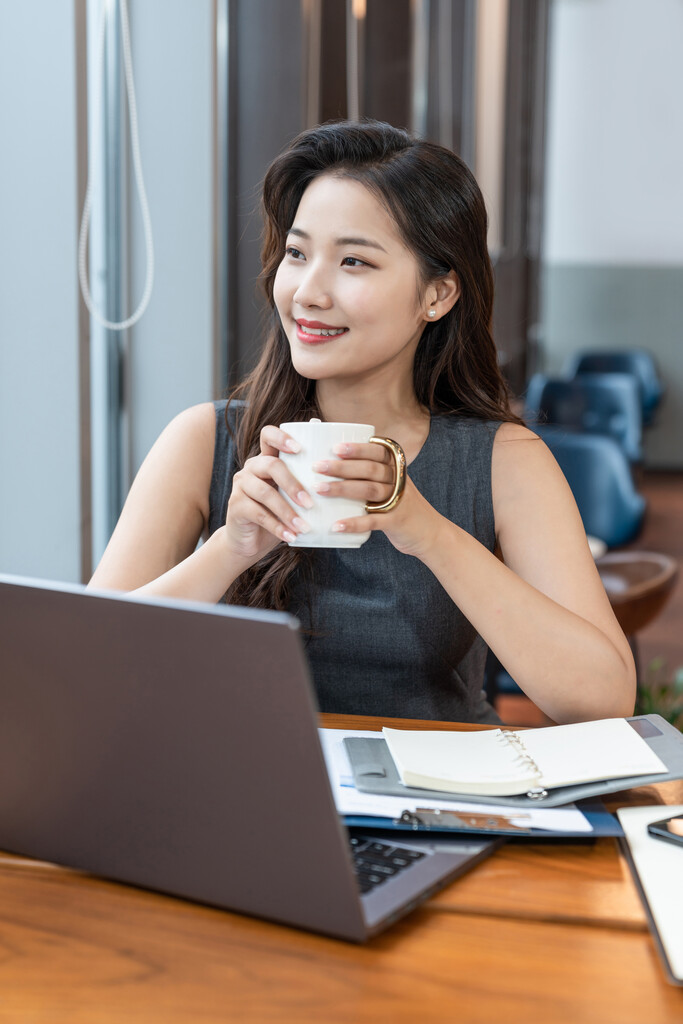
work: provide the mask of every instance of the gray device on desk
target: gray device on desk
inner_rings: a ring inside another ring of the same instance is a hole
[[[318,736],[315,700],[296,620],[287,614],[89,591],[82,587],[0,575],[0,849],[87,870],[117,880],[355,941],[366,940],[493,851],[500,841],[470,837],[449,843],[395,840],[407,852],[386,861],[408,864],[362,895],[345,831],[337,813]],[[381,864],[372,846],[388,840],[364,831],[368,862]]]

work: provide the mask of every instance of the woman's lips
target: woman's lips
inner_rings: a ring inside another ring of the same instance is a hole
[[[297,338],[305,344],[314,345],[325,343],[340,337],[348,332],[348,328],[341,328],[317,321],[297,320]]]

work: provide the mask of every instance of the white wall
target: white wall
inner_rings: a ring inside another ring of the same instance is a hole
[[[680,110],[683,99],[683,2],[676,0],[553,0],[549,70],[549,99],[545,257],[550,263],[683,264],[683,121]]]
[[[212,0],[150,0],[129,5],[143,165],[155,240],[156,270],[155,286],[148,311],[132,330],[132,421],[133,467],[135,471],[166,422],[185,407],[212,398],[212,296],[213,292],[212,147],[212,89],[213,33]],[[130,190],[133,229],[132,302],[136,305],[144,287],[145,255],[138,198],[131,178]]]
[[[76,267],[76,229],[77,215],[74,35],[72,0],[24,0],[0,5],[0,139],[3,145],[0,166],[0,498],[0,571],[71,580],[78,580],[80,569],[79,422],[78,393],[78,291]]]
[[[656,359],[668,390],[656,425],[645,434],[645,463],[652,468],[683,469],[683,171],[683,120],[680,113],[683,94],[683,2],[676,0],[553,0],[550,37],[547,158],[540,367],[551,373],[560,372],[568,355],[580,349],[648,349]]]
[[[0,245],[0,571],[67,580],[79,579],[81,559],[78,363],[78,316],[77,239],[81,212],[77,207],[74,0],[25,0],[0,3]],[[183,407],[212,398],[212,102],[213,0],[129,0],[129,6],[143,167],[155,238],[156,276],[150,307],[132,333],[132,446],[134,470],[165,424]],[[137,197],[133,188],[131,310],[136,306],[144,286],[145,266]]]

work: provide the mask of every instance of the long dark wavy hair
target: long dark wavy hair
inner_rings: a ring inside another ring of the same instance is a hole
[[[487,212],[477,181],[462,160],[444,147],[411,137],[408,132],[379,121],[336,121],[302,132],[272,163],[264,179],[262,202],[264,225],[261,281],[270,310],[266,339],[258,364],[230,396],[246,400],[238,414],[236,427],[237,469],[260,451],[260,431],[264,425],[322,417],[316,401],[316,382],[300,375],[292,366],[290,347],[273,301],[274,278],[285,253],[285,240],[306,187],[322,173],[351,179],[364,185],[392,215],[403,241],[416,257],[422,287],[454,270],[460,283],[460,297],[450,312],[435,323],[426,323],[414,359],[414,385],[417,401],[431,412],[493,420],[523,422],[511,411],[507,387],[500,372],[492,333],[493,275],[487,245]],[[226,596],[230,603],[280,609],[287,607],[293,571],[310,566],[314,552],[280,545],[236,580]]]

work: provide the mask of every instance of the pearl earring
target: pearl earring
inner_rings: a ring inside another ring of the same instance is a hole
[[[428,316],[431,318],[435,316],[436,316],[436,310],[429,310],[428,312]]]

